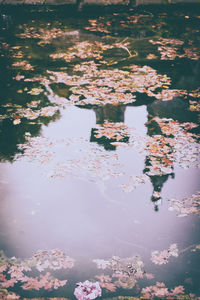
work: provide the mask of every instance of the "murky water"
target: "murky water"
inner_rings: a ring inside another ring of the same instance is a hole
[[[196,299],[200,296],[199,283],[199,203],[198,124],[200,89],[200,5],[147,6],[128,10],[117,9],[113,12],[109,9],[97,11],[90,9],[78,15],[70,7],[15,8],[1,7],[0,56],[1,67],[0,94],[1,105],[0,118],[0,187],[1,191],[0,206],[0,294],[3,299],[18,298],[63,297],[71,299],[93,299],[97,297],[104,299],[183,299]],[[93,281],[93,291],[88,289]]]

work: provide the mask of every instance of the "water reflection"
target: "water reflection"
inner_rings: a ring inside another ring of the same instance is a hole
[[[184,60],[162,62],[160,58],[155,59],[155,51],[144,36],[153,34],[152,19],[155,15],[142,13],[124,19],[128,26],[137,26],[131,35],[140,36],[140,40],[133,40],[128,44],[118,44],[124,40],[113,39],[115,27],[112,32],[113,36],[104,38],[99,33],[95,34],[85,33],[86,21],[81,19],[57,20],[46,26],[48,20],[31,20],[25,33],[22,27],[16,26],[17,36],[3,45],[3,69],[7,78],[0,82],[2,86],[1,99],[2,103],[1,112],[0,187],[2,196],[0,200],[0,243],[7,256],[26,258],[31,256],[40,249],[46,249],[45,255],[53,257],[57,247],[76,260],[72,273],[63,275],[70,281],[63,290],[59,290],[58,294],[38,291],[37,296],[66,296],[73,300],[76,283],[84,280],[99,281],[105,297],[112,297],[114,292],[122,297],[140,295],[139,288],[154,284],[159,280],[165,282],[170,291],[176,286],[189,281],[188,276],[192,278],[194,292],[199,289],[196,280],[198,272],[193,255],[198,249],[198,233],[196,229],[199,221],[195,216],[198,212],[198,195],[190,196],[198,190],[198,171],[196,167],[197,150],[196,135],[197,112],[190,109],[189,101],[199,98],[197,79],[192,79],[198,75],[199,62],[192,63]],[[103,18],[89,23],[94,30],[102,30],[110,26]],[[40,251],[38,255],[41,261],[36,269],[49,265]],[[186,78],[182,69],[191,64],[194,68]],[[108,269],[103,275],[94,262],[103,266],[107,263]],[[25,297],[36,296],[33,291],[18,291]],[[145,49],[151,50],[154,55],[152,61],[147,59]],[[118,35],[128,34],[122,22]],[[129,52],[135,53],[137,48],[138,55],[129,56]],[[188,91],[182,90],[185,86],[188,80]],[[177,92],[174,81],[181,90]],[[112,277],[110,271],[114,271]],[[109,294],[105,292],[107,287]]]
[[[99,107],[97,107],[93,109],[96,115],[96,124],[97,124],[101,125],[104,131],[105,135],[101,137],[102,136],[98,137],[98,130],[97,128],[93,128],[91,132],[91,136],[90,141],[92,142],[96,142],[101,145],[103,145],[106,150],[115,150],[116,146],[112,145],[112,143],[117,141],[116,138],[116,133],[121,129],[118,127],[122,125],[120,124],[116,127],[114,126],[118,124],[124,122],[124,116],[126,108],[126,106],[122,105],[118,105],[116,106],[108,104],[107,105]],[[121,136],[120,141],[120,142],[124,142],[127,143],[130,137],[126,136]],[[108,135],[106,137],[106,133],[105,122],[107,125],[107,130]],[[108,131],[113,131],[111,130],[115,131],[111,133],[112,138],[109,136],[109,132]]]
[[[97,107],[93,109],[96,115],[96,123],[98,124],[102,124],[106,121],[115,123],[120,122],[124,122],[124,116],[126,108],[127,107],[123,105],[119,105],[115,106],[110,104],[107,104],[107,105],[99,107]]]
[[[129,143],[129,136],[123,136],[124,132],[120,135],[118,134],[121,128],[123,128],[121,122],[124,122],[126,110],[127,106],[122,106],[104,105],[106,106],[95,108],[94,109],[96,116],[96,123],[102,126],[103,135],[99,133],[98,129],[92,128],[90,142],[96,142],[101,145],[103,145],[106,150],[116,150],[117,145],[114,143],[117,142],[120,146],[120,143]],[[153,162],[151,162],[152,158],[151,156],[147,156],[145,160],[144,174],[148,175],[153,186],[153,192],[150,200],[154,203],[154,208],[157,212],[161,203],[161,194],[164,183],[168,180],[169,176],[174,179],[173,166],[171,161],[168,162],[170,170],[169,174],[157,175],[149,175],[150,167],[152,167]],[[134,124],[134,128],[141,133],[145,132],[150,136],[155,135],[155,128],[152,129],[151,124],[154,120],[155,115],[151,113],[150,117],[144,105],[140,107],[143,109],[138,110],[139,107],[133,107],[132,105],[131,116],[134,120],[134,122],[129,122],[129,124]],[[165,159],[163,167],[168,167]],[[172,148],[168,149],[169,154],[173,152]],[[152,143],[149,148],[153,148],[154,146]],[[159,160],[159,154],[158,157],[153,159]],[[142,119],[144,123],[140,123]],[[134,109],[136,111],[134,114]],[[167,115],[170,117],[170,114]]]

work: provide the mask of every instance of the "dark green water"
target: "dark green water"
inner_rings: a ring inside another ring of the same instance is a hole
[[[0,33],[0,248],[0,297],[7,300],[13,291],[22,298],[59,297],[75,299],[74,292],[78,282],[99,282],[102,294],[98,299],[197,299],[200,295],[199,250],[199,146],[200,52],[200,5],[141,6],[130,10],[122,8],[89,8],[80,14],[76,13],[73,7],[17,7],[1,6]],[[95,299],[90,295],[78,299]],[[55,279],[68,281],[57,283]]]

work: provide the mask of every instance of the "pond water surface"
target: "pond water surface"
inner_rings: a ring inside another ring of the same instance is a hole
[[[120,8],[89,9],[77,15],[71,7],[1,7],[0,34],[0,191],[0,299],[64,297],[70,299],[167,299],[199,299],[200,289],[199,253],[200,249],[199,232],[199,200],[198,125],[200,89],[200,5],[143,6],[128,10]]]

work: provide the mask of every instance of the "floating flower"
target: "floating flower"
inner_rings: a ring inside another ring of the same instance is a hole
[[[87,280],[84,283],[80,282],[78,283],[78,287],[75,289],[74,294],[78,300],[81,300],[94,299],[100,296],[101,296],[101,288],[98,282],[91,282]]]

